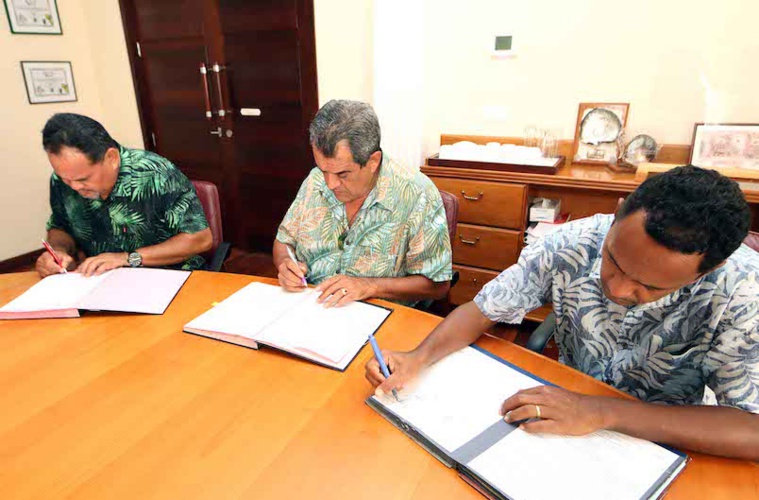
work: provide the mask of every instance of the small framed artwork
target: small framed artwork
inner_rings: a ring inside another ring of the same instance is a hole
[[[29,104],[69,102],[77,101],[77,97],[71,63],[66,61],[55,62],[35,61],[22,61],[21,65],[26,87]]]
[[[579,107],[574,142],[574,149],[573,162],[578,163],[585,163],[602,165],[616,162],[621,153],[619,149],[618,141],[625,127],[630,103],[581,103]]]
[[[729,167],[736,168],[759,169],[759,124],[747,124],[727,123],[723,124],[697,123],[694,127],[693,140],[691,150],[690,163],[696,166],[707,168]]]
[[[4,0],[6,12],[9,22],[11,32],[15,34],[45,34],[58,35],[62,34],[62,29],[57,7],[56,0]]]

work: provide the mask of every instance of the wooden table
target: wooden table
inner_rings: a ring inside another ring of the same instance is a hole
[[[362,375],[372,350],[366,346],[344,374],[268,350],[255,351],[183,333],[182,325],[250,281],[272,281],[239,275],[195,272],[163,316],[91,314],[75,319],[0,322],[0,497],[4,499],[238,499],[352,498],[377,499],[481,498],[477,492],[363,403],[372,390]],[[692,454],[693,459],[666,498],[757,498],[759,494],[759,468],[756,464]],[[596,394],[615,394],[614,389],[550,360],[498,339],[482,338],[479,345],[563,387]],[[376,337],[384,348],[412,349],[441,319],[409,308],[394,306],[395,310]],[[16,296],[38,279],[31,273],[0,275],[0,304]]]

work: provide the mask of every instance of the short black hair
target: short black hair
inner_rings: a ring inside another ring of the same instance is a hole
[[[59,113],[52,116],[45,125],[42,132],[42,140],[44,149],[49,153],[58,155],[63,147],[75,148],[85,154],[91,162],[98,163],[102,161],[108,149],[121,147],[99,122],[86,116],[72,113]]]
[[[737,183],[715,171],[688,165],[670,170],[647,179],[627,198],[617,213],[617,219],[620,220],[640,210],[645,211],[645,231],[659,244],[671,250],[686,254],[702,254],[703,258],[699,268],[700,274],[712,270],[737,250],[747,235],[751,224],[750,210],[743,194]]]

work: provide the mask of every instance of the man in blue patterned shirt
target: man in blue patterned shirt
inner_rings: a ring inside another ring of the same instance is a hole
[[[605,429],[710,454],[759,460],[759,254],[741,244],[750,226],[750,211],[737,184],[714,171],[682,166],[647,180],[620,205],[616,216],[600,215],[574,222],[524,250],[518,262],[485,286],[473,301],[458,308],[410,353],[387,352],[393,374],[385,380],[374,361],[367,363],[367,378],[383,392],[402,387],[407,380],[446,355],[471,343],[494,322],[519,323],[530,310],[550,301],[557,319],[556,338],[562,362],[637,397],[639,401],[582,395],[559,388],[546,386],[520,391],[506,400],[500,410],[508,422],[538,417],[522,427],[527,431],[576,435]],[[719,406],[701,405],[705,386],[714,391]]]

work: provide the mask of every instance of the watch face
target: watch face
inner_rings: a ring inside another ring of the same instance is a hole
[[[131,252],[128,256],[127,260],[130,266],[133,267],[137,267],[141,265],[142,261],[142,257],[139,253],[135,252]]]

